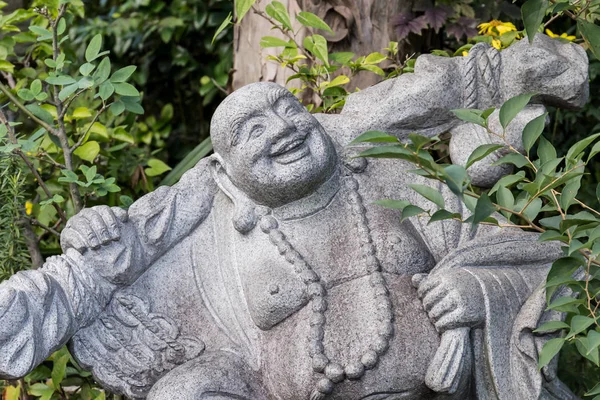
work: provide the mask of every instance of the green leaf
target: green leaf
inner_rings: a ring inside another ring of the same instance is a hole
[[[384,200],[378,200],[373,202],[373,203],[387,208],[403,210],[406,206],[410,205],[410,201],[404,200],[382,199]]]
[[[479,198],[473,215],[473,222],[472,220],[473,225],[478,224],[483,221],[496,211],[496,209],[494,205],[491,201],[487,193],[483,193]]]
[[[481,126],[485,126],[485,119],[481,117],[481,111],[477,110],[469,109],[455,109],[450,111],[455,114],[457,118],[463,121],[473,123]]]
[[[211,46],[215,41],[219,34],[223,31],[228,27],[232,20],[232,14],[231,11],[228,15],[218,28],[213,36],[211,43]]]
[[[92,163],[100,151],[100,147],[97,141],[88,141],[74,151],[74,154],[81,158],[81,159],[85,160]]]
[[[474,163],[486,157],[495,151],[504,147],[503,145],[495,144],[485,144],[479,146],[473,151],[469,157],[465,166],[467,169]]]
[[[530,150],[544,130],[547,113],[545,113],[528,122],[523,131],[523,135],[522,139],[524,148],[528,155]]]
[[[315,34],[316,35],[308,36],[304,39],[304,46],[313,54],[327,66],[329,66],[328,57],[328,47],[326,39],[323,36]],[[309,44],[307,47],[307,43]]]
[[[590,330],[587,335],[588,343],[588,352],[586,353],[590,354],[592,351],[600,346],[600,333],[594,330]],[[600,394],[600,390],[599,392],[594,394]]]
[[[283,4],[278,1],[273,1],[267,5],[265,9],[266,13],[271,17],[282,24],[282,26],[288,30],[292,31],[293,30],[288,12],[286,8]]]
[[[49,124],[52,124],[54,120],[53,116],[49,112],[38,105],[36,104],[29,104],[25,107],[30,111],[37,117],[43,121]]]
[[[541,208],[543,204],[541,199],[539,198],[534,198],[524,211],[521,211],[525,217],[531,221],[534,220],[539,213]]]
[[[354,144],[366,142],[372,142],[376,143],[380,142],[385,143],[385,142],[394,143],[398,143],[399,141],[398,137],[393,136],[381,131],[374,130],[368,131],[362,134],[352,141],[350,144]]]
[[[170,167],[162,161],[157,159],[149,159],[148,164],[149,168],[146,168],[145,171],[146,175],[151,177],[160,175],[172,169],[171,167]]]
[[[452,213],[444,209],[440,209],[431,215],[428,224],[439,221],[443,220],[452,219],[456,219],[460,220],[461,218],[461,214],[457,213]]]
[[[468,176],[465,168],[461,166],[457,165],[449,165],[443,169],[446,177],[446,183],[451,191],[461,198],[463,197],[464,183],[467,179]]]
[[[521,94],[523,95],[516,96],[509,99],[501,106],[499,113],[499,119],[502,126],[505,130],[510,123],[517,115],[518,113],[522,111],[529,102],[533,94]]]
[[[79,71],[83,76],[87,76],[95,69],[95,65],[94,65],[90,63],[84,63],[84,64],[80,66]]]
[[[53,367],[51,375],[52,379],[52,384],[58,391],[61,386],[61,383],[65,377],[66,367],[67,364],[70,359],[70,354],[66,352],[62,353],[59,357],[54,359]]]
[[[594,319],[586,316],[580,315],[575,315],[571,320],[570,325],[571,329],[565,339],[568,339],[582,332],[594,323],[595,321]]]
[[[42,88],[42,84],[40,80],[39,79],[35,79],[31,84],[30,89],[34,96],[36,96],[41,93]]]
[[[72,84],[76,82],[71,76],[63,75],[61,76],[50,76],[44,80],[46,81],[46,82],[53,85],[62,85],[60,86]]]
[[[243,18],[250,9],[255,4],[256,0],[236,0],[235,3],[235,8],[237,19],[237,24],[241,23]]]
[[[503,186],[500,186],[497,191],[496,196],[498,204],[503,207],[508,209],[513,210],[515,203],[515,201],[514,196],[510,190]]]
[[[140,96],[140,94],[138,90],[132,85],[128,83],[123,82],[121,83],[113,83],[114,88],[116,93],[123,96]]]
[[[382,62],[388,58],[384,55],[378,52],[375,52],[370,54],[365,58],[364,63],[367,64],[378,64]]]
[[[63,177],[58,178],[59,183],[60,182],[64,182],[71,183],[77,182],[79,179],[77,174],[70,170],[61,170],[61,173],[65,176]]]
[[[600,383],[598,383],[589,391],[584,394],[584,396],[589,396],[596,395],[600,394]],[[595,400],[595,397],[594,399],[591,400]]]
[[[85,58],[87,62],[91,62],[96,59],[99,55],[102,45],[102,35],[100,34],[96,34],[92,39],[88,45],[85,52]]]
[[[264,48],[275,47],[296,47],[291,42],[284,40],[283,39],[271,36],[263,36],[260,41],[260,46]]]
[[[121,97],[121,100],[125,106],[126,110],[136,114],[141,114],[145,113],[143,108],[139,102],[139,98],[132,97],[128,97],[124,96],[125,97]]]
[[[536,333],[540,333],[553,332],[557,330],[566,329],[571,327],[566,323],[562,321],[549,321],[544,323],[539,327],[532,332]]]
[[[573,178],[567,182],[567,183],[563,188],[561,192],[559,203],[561,208],[562,208],[563,212],[567,212],[571,204],[575,198],[580,188],[581,184],[581,176],[579,177]]]
[[[117,116],[121,114],[125,111],[125,105],[121,100],[117,100],[119,101],[115,101],[109,108],[109,110],[113,115]]]
[[[137,67],[132,65],[120,69],[114,72],[110,78],[111,83],[121,83],[127,81],[134,72],[136,71]]]
[[[527,0],[521,8],[521,12],[524,25],[528,38],[530,43],[533,43],[534,37],[538,30],[543,20],[546,11],[548,7],[548,0]]]
[[[364,70],[372,72],[380,76],[385,76],[385,72],[379,67],[375,65],[371,65],[365,64],[363,65],[361,65],[360,70]]]
[[[343,65],[347,64],[354,58],[355,54],[351,52],[337,52],[329,54],[329,57],[330,61]]]
[[[550,340],[544,344],[539,354],[538,367],[540,369],[549,363],[560,350],[562,347],[565,341],[563,338],[556,338]]]
[[[573,160],[591,144],[595,140],[600,136],[600,133],[597,133],[581,140],[575,143],[568,151],[566,156],[567,160]]]
[[[98,94],[101,99],[105,101],[113,94],[115,90],[113,85],[108,81],[106,81],[100,85],[99,88]]]
[[[390,158],[397,158],[411,161],[416,159],[412,152],[408,150],[402,146],[396,145],[390,146],[381,146],[370,148],[364,151],[359,154],[360,157]]]
[[[50,399],[55,391],[55,389],[45,384],[41,383],[35,383],[29,387],[28,392],[30,395],[39,396],[39,400],[50,400]]]
[[[97,69],[93,76],[94,84],[98,85],[106,81],[110,75],[111,69],[111,63],[109,57],[104,57],[99,64]]]
[[[25,101],[32,101],[35,97],[31,90],[27,89],[21,89],[17,91],[17,95],[22,99]]]
[[[540,162],[542,165],[549,161],[557,158],[556,150],[552,144],[542,135],[540,138],[537,151]]]
[[[581,18],[577,18],[577,24],[578,28],[582,36],[589,46],[590,49],[596,58],[600,61],[600,26],[586,21]]]
[[[414,190],[422,196],[429,200],[435,204],[442,210],[445,206],[444,199],[441,193],[437,190],[432,188],[432,187],[420,184],[408,184],[408,186]]]
[[[59,99],[62,101],[66,100],[69,96],[76,92],[78,88],[78,83],[74,83],[63,87],[59,93]]]
[[[52,39],[52,32],[49,30],[39,26],[34,25],[30,25],[32,26],[29,26],[29,30],[38,36],[36,41],[43,41],[47,40]]]
[[[65,32],[66,28],[66,22],[64,17],[60,19],[57,25],[57,34],[60,35],[61,35]]]
[[[421,214],[425,213],[425,211],[419,207],[417,206],[412,205],[408,205],[402,209],[401,214],[401,221],[403,221],[407,219],[408,218]]]
[[[184,173],[195,166],[197,162],[212,151],[212,143],[210,137],[208,137],[199,144],[181,161],[169,173],[160,183],[162,185],[174,185]]]
[[[335,78],[328,84],[327,83],[327,88],[329,88],[333,87],[347,84],[350,80],[347,76],[343,75],[340,75]]]
[[[313,13],[307,12],[302,11],[297,14],[296,19],[299,22],[304,26],[324,30],[332,34],[334,34],[333,30],[329,26],[329,25],[320,18]]]

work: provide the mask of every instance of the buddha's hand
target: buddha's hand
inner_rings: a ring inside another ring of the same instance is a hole
[[[463,327],[477,327],[485,322],[485,306],[483,293],[480,285],[476,278],[466,270],[460,269],[452,269],[425,276],[421,274],[413,276],[413,284],[418,289],[417,293],[428,315],[438,332],[442,333],[448,330]]]
[[[106,206],[97,206],[84,209],[68,221],[65,228],[61,234],[61,247],[65,253],[70,247],[84,254],[89,249],[97,249],[101,246],[120,239],[121,235],[120,228],[122,223],[127,220],[127,212],[119,208],[113,208]]]

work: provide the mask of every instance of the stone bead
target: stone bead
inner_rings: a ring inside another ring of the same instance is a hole
[[[346,185],[350,190],[354,190],[354,191],[358,190],[359,186],[358,182],[354,178],[350,178],[346,180]]]
[[[387,350],[389,346],[389,342],[385,337],[379,336],[375,339],[372,348],[378,355],[383,355]]]
[[[378,331],[379,335],[389,340],[393,335],[394,331],[393,323],[389,322],[382,322],[379,324]]]
[[[277,244],[277,248],[279,253],[283,255],[284,254],[287,261],[290,262],[289,258],[288,260],[289,253],[288,253],[291,249],[291,244],[286,241],[282,241],[278,243]]]
[[[340,365],[336,363],[329,363],[325,368],[325,374],[328,379],[335,383],[338,383],[344,380],[344,370],[341,365]]]
[[[375,351],[371,350],[369,350],[363,355],[361,359],[361,363],[365,366],[366,369],[370,369],[374,368],[378,361],[378,355]]]
[[[320,354],[315,354],[312,359],[312,367],[314,372],[320,373],[324,372],[326,366],[328,365],[329,361],[327,357],[323,354],[319,353]]]
[[[323,313],[317,312],[315,312],[311,315],[310,320],[310,325],[313,326],[322,326],[326,323],[326,319]]]
[[[280,242],[284,240],[285,237],[282,232],[281,232],[277,230],[273,230],[269,232],[269,237],[272,243],[276,245]]]
[[[365,366],[360,362],[354,362],[356,363],[351,363],[345,367],[345,372],[348,379],[359,379],[364,375],[365,371]]]
[[[324,352],[324,347],[322,341],[318,340],[310,340],[309,349],[309,353],[312,357],[318,354],[323,354]]]
[[[327,304],[326,300],[322,297],[314,297],[312,301],[312,308],[314,312],[318,312],[322,313],[326,311],[327,309]]]
[[[311,270],[307,269],[301,273],[301,278],[305,284],[309,284],[313,282],[318,282],[319,278],[315,272]]]
[[[316,296],[325,296],[325,290],[324,286],[320,283],[311,283],[308,287],[308,292],[311,297]]]
[[[266,216],[261,219],[260,226],[261,230],[265,233],[269,233],[272,230],[277,228],[278,226],[277,220],[274,217],[270,216]]]
[[[319,325],[315,325],[310,328],[311,339],[314,340],[318,340],[322,341],[324,337],[324,331],[323,327]]]
[[[291,264],[294,264],[302,260],[302,259],[299,253],[289,246],[289,245],[286,241],[286,245],[287,243],[289,247],[285,252],[285,260]],[[281,247],[278,246],[278,248],[281,253]]]
[[[334,385],[332,381],[326,378],[322,378],[317,384],[317,389],[320,393],[327,394],[331,393],[334,389]]]

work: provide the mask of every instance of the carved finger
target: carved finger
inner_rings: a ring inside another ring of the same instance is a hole
[[[421,283],[427,278],[428,274],[419,273],[412,276],[411,281],[412,284],[415,289],[418,289]]]
[[[85,248],[90,248],[94,249],[100,247],[100,241],[96,235],[93,228],[92,229],[91,223],[85,216],[88,210],[84,210],[72,218],[71,219],[71,229],[78,232],[80,236],[83,241]]]
[[[96,237],[99,241],[99,245],[105,244],[111,241],[113,236],[110,231],[103,214],[95,207],[88,212],[83,215],[89,221],[89,225],[95,233]]]
[[[99,206],[94,208],[102,218],[105,224],[108,229],[108,240],[120,240],[120,232],[119,223],[113,211],[110,207],[106,206]]]
[[[438,286],[431,290],[428,294],[423,297],[422,302],[425,309],[428,312],[438,303],[442,301],[446,297],[448,293],[446,289],[442,286]]]
[[[461,310],[456,310],[441,316],[435,324],[436,329],[441,332],[451,329],[462,327],[466,327],[469,325],[463,321],[462,314]]]
[[[447,298],[443,301],[439,302],[432,307],[428,314],[431,321],[435,323],[447,313],[455,309],[457,305],[449,298]]]
[[[440,282],[438,279],[430,279],[432,278],[424,280],[420,285],[417,292],[419,298],[421,299],[426,296],[428,292],[429,292],[438,286]]]
[[[81,236],[77,231],[71,228],[66,228],[61,232],[60,242],[63,252],[67,252],[67,250],[72,248],[80,251],[85,250],[86,246],[85,240]]]
[[[125,210],[119,207],[112,207],[111,210],[116,217],[122,222],[127,222],[128,220],[128,214],[127,210]]]

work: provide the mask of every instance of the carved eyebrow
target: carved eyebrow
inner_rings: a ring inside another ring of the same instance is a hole
[[[250,119],[260,114],[260,111],[253,111],[249,113],[244,111],[243,111],[236,114],[233,118],[233,120],[230,126],[231,137],[230,146],[233,147],[237,146],[240,142],[240,129],[245,122]]]

